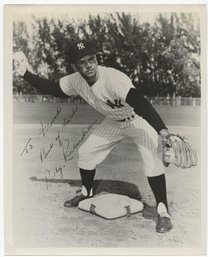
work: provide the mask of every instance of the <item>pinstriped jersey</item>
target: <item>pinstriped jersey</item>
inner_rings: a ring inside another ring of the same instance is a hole
[[[98,80],[91,86],[89,86],[85,79],[81,76],[79,72],[66,76],[60,79],[60,86],[63,92],[68,95],[80,95],[84,100],[98,111],[107,117],[114,120],[120,120],[128,117],[134,114],[133,108],[126,103],[126,97],[130,89],[134,87],[130,79],[124,73],[113,68],[106,67],[102,66],[98,66],[98,74],[99,72]]]

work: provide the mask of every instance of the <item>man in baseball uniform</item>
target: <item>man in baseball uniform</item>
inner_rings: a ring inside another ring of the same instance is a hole
[[[42,92],[58,97],[66,98],[72,95],[79,95],[89,104],[106,117],[102,123],[93,131],[83,145],[79,148],[78,155],[78,164],[80,171],[82,186],[81,193],[77,195],[72,199],[64,203],[64,207],[71,207],[78,206],[79,202],[93,196],[93,183],[97,165],[101,163],[115,146],[125,137],[131,137],[135,143],[138,149],[141,154],[144,165],[144,173],[147,177],[151,189],[155,197],[157,208],[158,219],[156,227],[156,231],[162,233],[169,231],[172,227],[171,218],[168,209],[166,190],[165,171],[165,167],[157,152],[158,144],[158,135],[164,138],[170,133],[158,114],[152,106],[139,92],[134,86],[128,76],[121,72],[113,68],[98,65],[95,52],[90,43],[81,41],[76,43],[69,49],[68,56],[70,61],[76,72],[62,78],[57,82],[53,82],[35,75],[28,71],[28,61],[23,53],[16,53],[14,57],[14,63],[16,70],[22,78]]]

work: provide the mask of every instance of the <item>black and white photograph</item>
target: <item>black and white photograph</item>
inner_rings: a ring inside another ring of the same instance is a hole
[[[33,5],[4,5],[5,74],[4,87],[6,97],[5,106],[5,221],[5,251],[7,255],[125,255],[160,254],[165,255],[206,254],[206,147],[205,143],[206,133],[205,103],[206,89],[206,36],[206,5],[71,5]]]

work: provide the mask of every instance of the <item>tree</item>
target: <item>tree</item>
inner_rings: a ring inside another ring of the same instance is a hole
[[[200,44],[199,27],[197,26],[194,27],[193,16],[192,14],[180,14],[172,13],[170,19],[160,16],[158,20],[161,35],[161,39],[164,41],[165,47],[165,51],[160,55],[160,59],[159,66],[163,69],[163,73],[158,76],[160,80],[166,78],[168,88],[173,90],[169,92],[172,96],[174,94],[184,96],[200,96],[200,64],[199,60],[200,48]],[[171,37],[169,31],[171,31]]]
[[[28,55],[30,51],[29,48],[29,35],[27,27],[25,23],[21,21],[16,21],[18,22],[13,22],[13,52],[19,51],[21,50],[22,51],[27,55]],[[19,94],[23,93],[24,94],[29,92],[30,93],[36,93],[36,91],[35,89],[30,87],[25,81],[18,76],[18,74],[14,73],[13,76],[13,93],[16,94],[16,93]]]
[[[29,36],[26,25],[22,22],[18,22],[14,23],[14,46],[20,46],[24,52],[28,54],[31,64],[35,67],[37,73],[50,79],[56,80],[65,74],[73,72],[70,65],[67,52],[67,46],[70,46],[74,40],[81,39],[90,39],[95,48],[99,49],[98,56],[99,62],[106,66],[111,66],[124,72],[131,78],[133,83],[136,87],[140,88],[143,93],[149,96],[181,95],[182,96],[200,96],[200,64],[199,60],[200,52],[200,33],[197,19],[191,14],[180,14],[172,13],[168,16],[163,14],[159,14],[154,24],[144,23],[140,23],[137,17],[129,13],[115,13],[107,13],[104,15],[89,15],[88,19],[77,21],[70,21],[65,18],[37,18],[33,17],[33,33]]]

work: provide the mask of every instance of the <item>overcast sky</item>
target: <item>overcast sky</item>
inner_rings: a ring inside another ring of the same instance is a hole
[[[76,19],[74,20],[87,18],[89,14],[96,15],[99,13],[102,17],[106,13],[113,13],[118,11],[121,12],[129,12],[135,15],[142,23],[145,22],[154,23],[156,17],[160,12],[164,14],[168,15],[172,12],[196,12],[197,6],[194,8],[190,6],[188,7],[184,7],[176,5],[174,6],[167,6],[169,5],[164,6],[156,5],[158,6],[151,5],[147,6],[141,5],[29,5],[31,6],[25,5],[15,6],[14,11],[14,20],[22,20],[26,22],[30,23],[32,19],[31,18],[33,14],[36,17],[43,17],[45,16],[51,18],[57,17],[61,18],[64,17],[67,19],[65,20]]]

